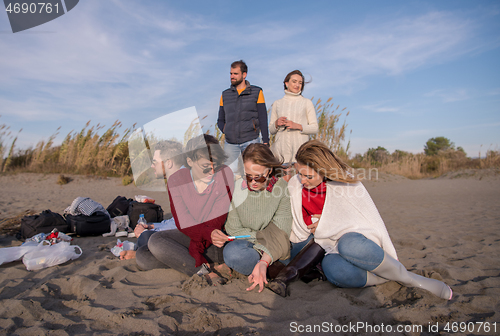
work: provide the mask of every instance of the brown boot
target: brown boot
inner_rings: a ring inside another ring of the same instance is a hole
[[[305,275],[300,278],[300,280],[306,283],[308,283],[316,279],[320,280],[321,281],[327,281],[326,275],[324,273],[321,267],[321,266],[320,262],[318,264],[310,269]]]
[[[279,261],[276,261],[270,265],[267,269],[267,278],[272,280],[273,279],[280,273],[283,268],[285,268],[285,265]]]
[[[312,240],[311,239],[304,247],[284,269],[280,271],[280,272],[274,280],[270,281],[268,287],[274,292],[286,298],[288,284],[304,276],[310,269],[314,267],[323,259],[325,252],[323,248]]]

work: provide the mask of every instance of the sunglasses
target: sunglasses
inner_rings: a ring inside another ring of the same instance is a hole
[[[254,181],[258,183],[263,183],[268,180],[268,176],[260,175],[256,177],[253,177],[248,174],[245,174],[246,179],[247,183],[252,183],[250,182]]]
[[[213,169],[212,167],[207,167],[209,168],[203,168],[202,172],[203,174],[207,174],[211,172]]]
[[[219,166],[214,165],[216,164],[210,163],[212,164],[208,164],[200,165],[197,161],[197,165],[202,169],[202,173],[205,174],[206,174],[210,173],[213,169],[214,173],[215,173],[219,171],[223,167]]]

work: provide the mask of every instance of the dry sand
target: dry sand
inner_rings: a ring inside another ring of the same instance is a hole
[[[247,286],[246,278],[233,278],[223,287],[209,287],[197,277],[190,278],[171,269],[161,269],[143,272],[138,269],[134,260],[121,261],[109,252],[117,238],[89,237],[75,238],[74,242],[84,250],[79,259],[57,266],[37,271],[27,271],[21,261],[0,265],[0,335],[297,335],[300,327],[319,325],[333,329],[360,323],[373,328],[374,333],[366,333],[367,329],[349,330],[340,334],[387,334],[387,326],[406,325],[415,328],[422,326],[421,332],[393,332],[392,335],[445,335],[443,328],[462,322],[468,322],[469,331],[461,333],[459,329],[448,334],[500,334],[500,244],[500,176],[497,169],[456,173],[439,179],[413,180],[382,174],[378,180],[365,182],[385,222],[401,261],[409,270],[445,281],[455,291],[452,301],[442,300],[423,290],[403,287],[394,282],[363,289],[342,289],[325,282],[314,281],[308,284],[297,282],[291,286],[291,296],[283,299],[266,289],[261,293],[244,291]],[[0,219],[10,217],[28,209],[39,211],[47,209],[61,213],[77,196],[88,196],[106,206],[118,195],[130,197],[139,194],[151,196],[168,212],[168,201],[165,193],[141,191],[132,185],[122,187],[120,178],[100,179],[77,176],[67,185],[56,185],[57,175],[18,174],[0,177]],[[15,238],[3,235],[0,240],[0,248],[21,244]],[[489,333],[479,329],[479,322],[488,322],[491,328]],[[429,324],[435,328],[437,322],[439,333],[429,329]],[[324,334],[316,331],[305,335]]]

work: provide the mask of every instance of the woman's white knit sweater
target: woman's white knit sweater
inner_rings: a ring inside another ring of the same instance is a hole
[[[269,126],[269,130],[271,134],[277,134],[271,149],[277,158],[283,157],[285,163],[291,162],[295,162],[295,155],[299,147],[305,142],[309,141],[309,136],[318,133],[318,124],[315,110],[312,101],[299,94],[292,93],[285,90],[285,96],[272,104],[271,116]],[[303,131],[295,129],[291,130],[283,127],[276,128],[275,121],[281,117],[285,117],[289,120],[302,125]]]
[[[327,183],[327,192],[322,214],[314,235],[314,240],[328,253],[338,253],[337,243],[339,238],[347,232],[356,232],[362,234],[367,238],[373,241],[392,257],[397,259],[397,255],[384,223],[376,207],[364,186],[360,182],[352,184],[331,181]],[[290,179],[288,186],[291,201],[293,222],[290,240],[294,243],[304,241],[311,234],[304,221],[302,213],[302,186],[297,174]]]

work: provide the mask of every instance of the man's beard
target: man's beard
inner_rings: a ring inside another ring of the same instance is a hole
[[[155,172],[155,178],[158,179],[166,179],[166,178],[165,174],[161,173],[159,174]]]
[[[163,162],[162,164],[162,172],[159,173],[155,170],[154,172],[156,180],[157,179],[166,179],[166,172],[164,167],[163,166]]]
[[[234,86],[237,86],[243,82],[243,79],[242,79],[238,81],[234,81],[234,83],[232,80],[231,84]]]

